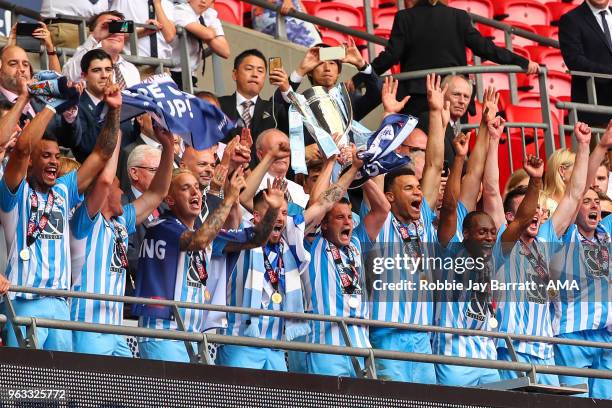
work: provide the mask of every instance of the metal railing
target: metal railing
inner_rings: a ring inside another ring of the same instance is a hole
[[[527,374],[534,383],[536,373],[612,379],[612,371],[556,366],[543,366],[517,362],[513,346],[513,341],[541,342],[608,349],[612,349],[612,344],[581,340],[521,335],[516,334],[388,322],[304,313],[299,313],[216,305],[200,304],[174,301],[58,290],[12,286],[9,291],[64,298],[81,298],[117,302],[144,304],[171,307],[179,330],[165,330],[70,321],[23,316],[16,316],[10,297],[6,296],[8,316],[0,315],[0,323],[8,321],[12,323],[20,346],[28,348],[38,348],[36,333],[36,327],[104,333],[184,341],[190,360],[195,363],[211,364],[207,351],[209,342],[223,345],[227,344],[342,355],[353,357],[358,376],[376,379],[376,370],[374,361],[378,358],[465,366],[516,371]],[[338,324],[343,334],[346,346],[339,346],[216,334],[186,332],[178,308],[277,317],[310,321],[324,321]],[[467,336],[478,336],[504,340],[514,361],[499,361],[442,355],[414,353],[367,348],[352,347],[348,330],[348,325],[391,328],[432,333],[446,333]],[[365,370],[362,371],[356,357],[365,358]],[[25,337],[17,326],[24,326],[26,330]],[[192,343],[197,343],[197,351],[192,350]]]

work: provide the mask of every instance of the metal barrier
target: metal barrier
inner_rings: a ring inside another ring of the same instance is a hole
[[[444,364],[517,371],[528,375],[527,379],[535,382],[536,373],[565,375],[596,378],[612,379],[612,371],[555,366],[542,366],[516,362],[512,341],[548,342],[548,343],[612,349],[612,344],[580,340],[521,335],[515,334],[387,322],[303,313],[297,313],[216,305],[199,304],[166,300],[96,294],[92,293],[12,286],[9,291],[66,298],[75,298],[155,305],[171,307],[180,330],[162,330],[29,317],[16,315],[10,299],[6,296],[8,315],[21,346],[27,348],[37,348],[36,327],[127,335],[184,341],[191,361],[195,363],[210,364],[207,353],[208,342],[257,347],[265,347],[288,350],[344,355],[354,358],[361,357],[365,359],[365,374],[356,368],[357,375],[367,378],[376,378],[376,370],[374,362],[376,358]],[[338,346],[224,335],[218,334],[185,332],[178,308],[267,316],[314,321],[326,321],[338,324],[342,330],[346,346]],[[468,336],[480,336],[504,340],[515,361],[511,362],[437,355],[352,347],[348,333],[348,325],[362,325],[372,327],[382,327],[433,333],[447,333]],[[26,326],[25,338],[16,326]],[[198,346],[195,352],[190,344],[195,342]]]

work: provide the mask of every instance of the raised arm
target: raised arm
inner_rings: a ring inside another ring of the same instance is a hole
[[[612,120],[610,120],[606,130],[597,145],[591,153],[589,160],[589,164],[585,192],[593,183],[595,179],[597,171],[609,150],[612,149]],[[576,123],[575,128],[579,127],[580,123]]]
[[[352,163],[350,168],[339,178],[337,182],[327,188],[304,212],[304,218],[306,226],[306,233],[311,232],[314,227],[319,225],[324,216],[333,206],[333,205],[345,195],[348,187],[354,179],[359,169],[363,166],[363,162],[358,157],[356,153],[356,147],[352,144]]]
[[[116,146],[120,129],[119,128],[120,115],[122,100],[121,92],[118,86],[109,82],[105,90],[104,100],[109,108],[102,128],[99,135],[94,149],[84,162],[77,172],[78,189],[80,193],[84,192],[100,172],[106,163],[110,158]]]
[[[155,136],[163,148],[159,166],[157,171],[154,176],[148,189],[138,198],[133,203],[135,207],[136,217],[136,225],[140,225],[160,204],[168,192],[172,177],[174,155],[173,144],[173,137],[171,133],[155,125]]]
[[[362,185],[364,197],[368,202],[370,206],[370,210],[367,215],[363,218],[362,222],[364,223],[367,233],[371,241],[375,241],[388,216],[388,214],[391,209],[391,205],[387,199],[383,191],[372,178]]]
[[[283,159],[290,156],[290,149],[289,144],[284,142],[272,147],[251,172],[246,181],[247,186],[241,194],[240,199],[241,204],[250,211],[253,206],[253,198],[257,192],[262,181],[268,170],[274,161]]]
[[[473,150],[468,161],[466,173],[462,185],[460,196],[460,200],[465,206],[469,213],[475,210],[478,195],[482,180],[489,143],[489,138],[487,134],[487,123],[496,117],[499,98],[499,94],[495,92],[495,87],[488,87],[485,92],[484,99],[484,107],[481,121],[477,135],[476,142]]]
[[[526,194],[516,213],[515,219],[511,222],[503,233],[501,238],[504,243],[514,244],[519,240],[521,235],[530,224],[537,210],[539,195],[542,188],[542,177],[544,168],[542,160],[533,156],[529,156],[524,164],[524,168],[530,178]],[[504,246],[505,250],[509,250],[511,248]]]
[[[551,218],[556,234],[559,238],[573,222],[587,185],[587,175],[589,164],[589,145],[591,137],[591,130],[589,126],[583,123],[577,123],[574,129],[577,141],[577,146],[575,162],[569,184],[563,196]]]
[[[103,169],[95,180],[93,189],[86,195],[85,199],[87,206],[88,216],[93,219],[97,213],[101,211],[104,204],[107,198],[116,174],[120,149],[120,136],[114,151],[110,159],[106,164]]]
[[[499,171],[498,152],[499,140],[504,130],[505,120],[498,116],[487,124],[488,130],[489,144],[486,159],[483,181],[483,210],[492,217],[497,229],[506,223],[505,215],[503,207],[503,203],[499,186]]]
[[[245,186],[245,182],[242,168],[238,168],[232,175],[229,187],[222,203],[213,213],[209,215],[197,231],[186,231],[181,235],[179,244],[181,251],[187,251],[204,250],[214,239],[224,224],[227,217],[233,205],[238,199],[240,191]]]
[[[397,92],[399,81],[394,79],[390,76],[386,76],[384,80],[382,89],[381,94],[381,98],[384,110],[384,117],[397,113],[401,112],[407,102],[410,98],[410,96],[404,97],[401,101],[397,101]]]
[[[336,156],[334,155],[326,160],[320,173],[317,179],[310,192],[309,197],[309,201],[308,206],[310,206],[317,201],[317,200],[329,187],[332,174],[334,166],[336,162]]]
[[[17,81],[20,85],[20,94],[10,110],[5,115],[0,118],[0,145],[7,143],[13,135],[15,127],[18,125],[24,108],[29,102],[30,98],[26,82],[21,79]]]
[[[443,169],[444,149],[445,119],[448,124],[447,116],[448,104],[444,102],[444,95],[448,87],[440,88],[441,78],[435,75],[428,75],[426,84],[429,107],[429,131],[425,155],[425,163],[421,183],[423,195],[431,209],[435,210],[441,178],[441,173]]]
[[[153,4],[155,9],[155,13],[156,19],[161,25],[160,31],[166,43],[170,44],[174,39],[176,35],[176,28],[174,24],[167,16],[163,8],[161,0],[153,0]]]
[[[5,170],[4,177],[7,186],[11,191],[15,191],[24,178],[26,177],[32,150],[41,140],[45,130],[55,114],[54,109],[47,105],[42,111],[38,112],[30,122],[24,129],[17,141],[11,153]]]
[[[438,229],[438,236],[440,244],[445,247],[457,232],[457,205],[460,194],[462,184],[461,179],[463,168],[469,145],[469,137],[461,132],[453,141],[452,143],[456,153],[447,182],[440,212],[440,221]],[[465,189],[465,183],[463,185]]]
[[[280,208],[285,201],[286,181],[277,178],[271,185],[268,179],[268,187],[264,194],[264,198],[267,204],[267,209],[262,219],[254,228],[254,234],[248,242],[242,243],[229,242],[224,248],[224,252],[228,253],[251,249],[257,247],[263,246],[267,241],[276,222]]]

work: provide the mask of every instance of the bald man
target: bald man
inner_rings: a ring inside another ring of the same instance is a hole
[[[196,221],[196,228],[202,224],[209,214],[213,212],[223,201],[218,195],[210,193],[210,185],[216,165],[216,144],[213,148],[202,150],[197,150],[190,146],[186,146],[182,157],[179,166],[188,169],[196,176],[202,196],[202,206],[200,215]]]
[[[18,46],[13,45],[4,47],[0,54],[0,101],[7,101],[14,105],[19,97],[20,91],[17,82],[20,79],[31,80],[33,71],[29,59],[25,50]],[[61,115],[55,115],[51,121],[45,133],[56,137],[60,145],[65,145],[64,138],[69,136],[75,134],[77,125],[76,116],[76,111],[68,111]],[[29,103],[26,104],[19,122],[22,128],[25,124],[25,120],[30,120],[45,107],[45,104],[35,99],[30,99]]]

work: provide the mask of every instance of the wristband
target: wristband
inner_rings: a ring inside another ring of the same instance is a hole
[[[48,51],[46,53],[48,56],[57,55],[56,49],[55,48],[51,51],[46,50]]]

